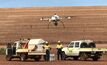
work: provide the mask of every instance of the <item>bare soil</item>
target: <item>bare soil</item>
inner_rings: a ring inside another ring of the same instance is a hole
[[[25,8],[1,8],[0,11],[0,44],[5,44],[9,42],[13,42],[20,39],[21,38],[42,38],[51,42],[55,42],[59,40],[64,41],[62,42],[67,42],[72,40],[89,39],[96,41],[105,41],[107,43],[107,10],[107,6],[95,6],[97,7],[92,6],[88,7],[88,6],[86,7],[43,7],[45,8],[41,7]],[[43,17],[50,17],[55,13],[56,13],[60,16],[72,16],[71,20],[61,20],[63,21],[65,25],[65,29],[64,29],[62,24],[59,22],[58,26],[54,26],[52,22],[50,25],[50,29],[47,29],[48,23],[50,22],[46,21],[40,21],[40,18]]]
[[[5,56],[4,55],[0,55],[1,60],[0,58],[0,64],[3,65],[107,65],[107,55],[103,55],[101,59],[97,61],[93,61],[90,59],[86,61],[81,61],[79,60],[75,61],[72,59],[68,59],[64,61],[59,60],[58,62],[58,60],[52,61],[47,62],[43,60],[41,60],[38,62],[30,59],[24,62],[23,62],[18,59],[14,59],[11,61],[7,61],[5,60]]]
[[[68,59],[64,61],[59,60],[58,62],[58,60],[52,61],[47,62],[42,59],[38,62],[30,59],[26,60],[28,61],[23,62],[18,59],[12,59],[12,61],[6,61],[5,56],[6,55],[0,55],[0,65],[107,65],[107,55],[104,55],[101,57],[102,58],[97,61],[92,61],[92,59],[88,59],[87,61],[83,61],[79,60],[75,61],[71,58]],[[51,53],[57,54],[56,53],[56,51],[55,46],[57,45],[51,45],[52,47]],[[107,45],[103,45],[99,44],[96,46],[100,48],[102,47],[106,48],[105,47],[107,48]],[[65,44],[64,46],[66,46]]]

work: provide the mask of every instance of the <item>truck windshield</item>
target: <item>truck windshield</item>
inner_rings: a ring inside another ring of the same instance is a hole
[[[67,46],[69,47],[73,47],[74,46],[74,42],[72,42]]]

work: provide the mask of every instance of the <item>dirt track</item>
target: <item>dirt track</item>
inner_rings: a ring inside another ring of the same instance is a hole
[[[107,55],[103,55],[100,60],[96,61],[92,61],[91,59],[88,59],[88,61],[83,61],[77,60],[79,61],[74,61],[72,58],[68,59],[65,61],[59,61],[57,60],[49,62],[45,62],[45,61],[41,59],[41,61],[39,62],[35,62],[35,61],[30,59],[25,62],[22,62],[18,59],[12,59],[12,61],[7,61],[5,60],[5,56],[4,55],[0,55],[0,65],[107,65]],[[97,47],[102,48],[100,47],[107,48],[107,45],[105,44],[97,44]],[[55,45],[51,45],[52,47],[51,53],[56,53],[56,50],[52,48],[55,48]],[[65,44],[64,46],[66,46]]]
[[[105,57],[105,56],[98,61],[94,61],[90,60],[86,61],[79,61],[81,60],[75,61],[71,59],[72,60],[61,61],[55,60],[57,61],[46,62],[42,60],[40,62],[36,62],[32,60],[27,60],[26,62],[22,62],[18,60],[8,61],[5,60],[5,56],[0,56],[1,60],[0,58],[0,65],[107,65],[107,57]]]

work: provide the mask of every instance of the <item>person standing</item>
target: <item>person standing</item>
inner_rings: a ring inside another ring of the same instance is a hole
[[[45,49],[46,53],[45,58],[44,56],[45,61],[49,61],[50,57],[50,52],[51,48],[48,42],[46,40],[44,47],[43,45],[43,49]]]
[[[62,61],[62,50],[63,46],[59,40],[56,47],[57,51],[57,59],[60,60],[60,57]]]

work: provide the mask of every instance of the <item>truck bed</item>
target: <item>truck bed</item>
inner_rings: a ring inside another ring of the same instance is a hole
[[[27,49],[19,49],[15,52],[20,53],[28,53],[28,55],[44,55],[47,54],[43,51],[31,51]]]
[[[78,50],[85,52],[83,51],[88,52],[94,51],[99,52],[97,51],[102,52],[103,52],[107,51],[107,48],[81,48]]]
[[[46,55],[46,53],[40,52],[28,52],[28,55]]]

